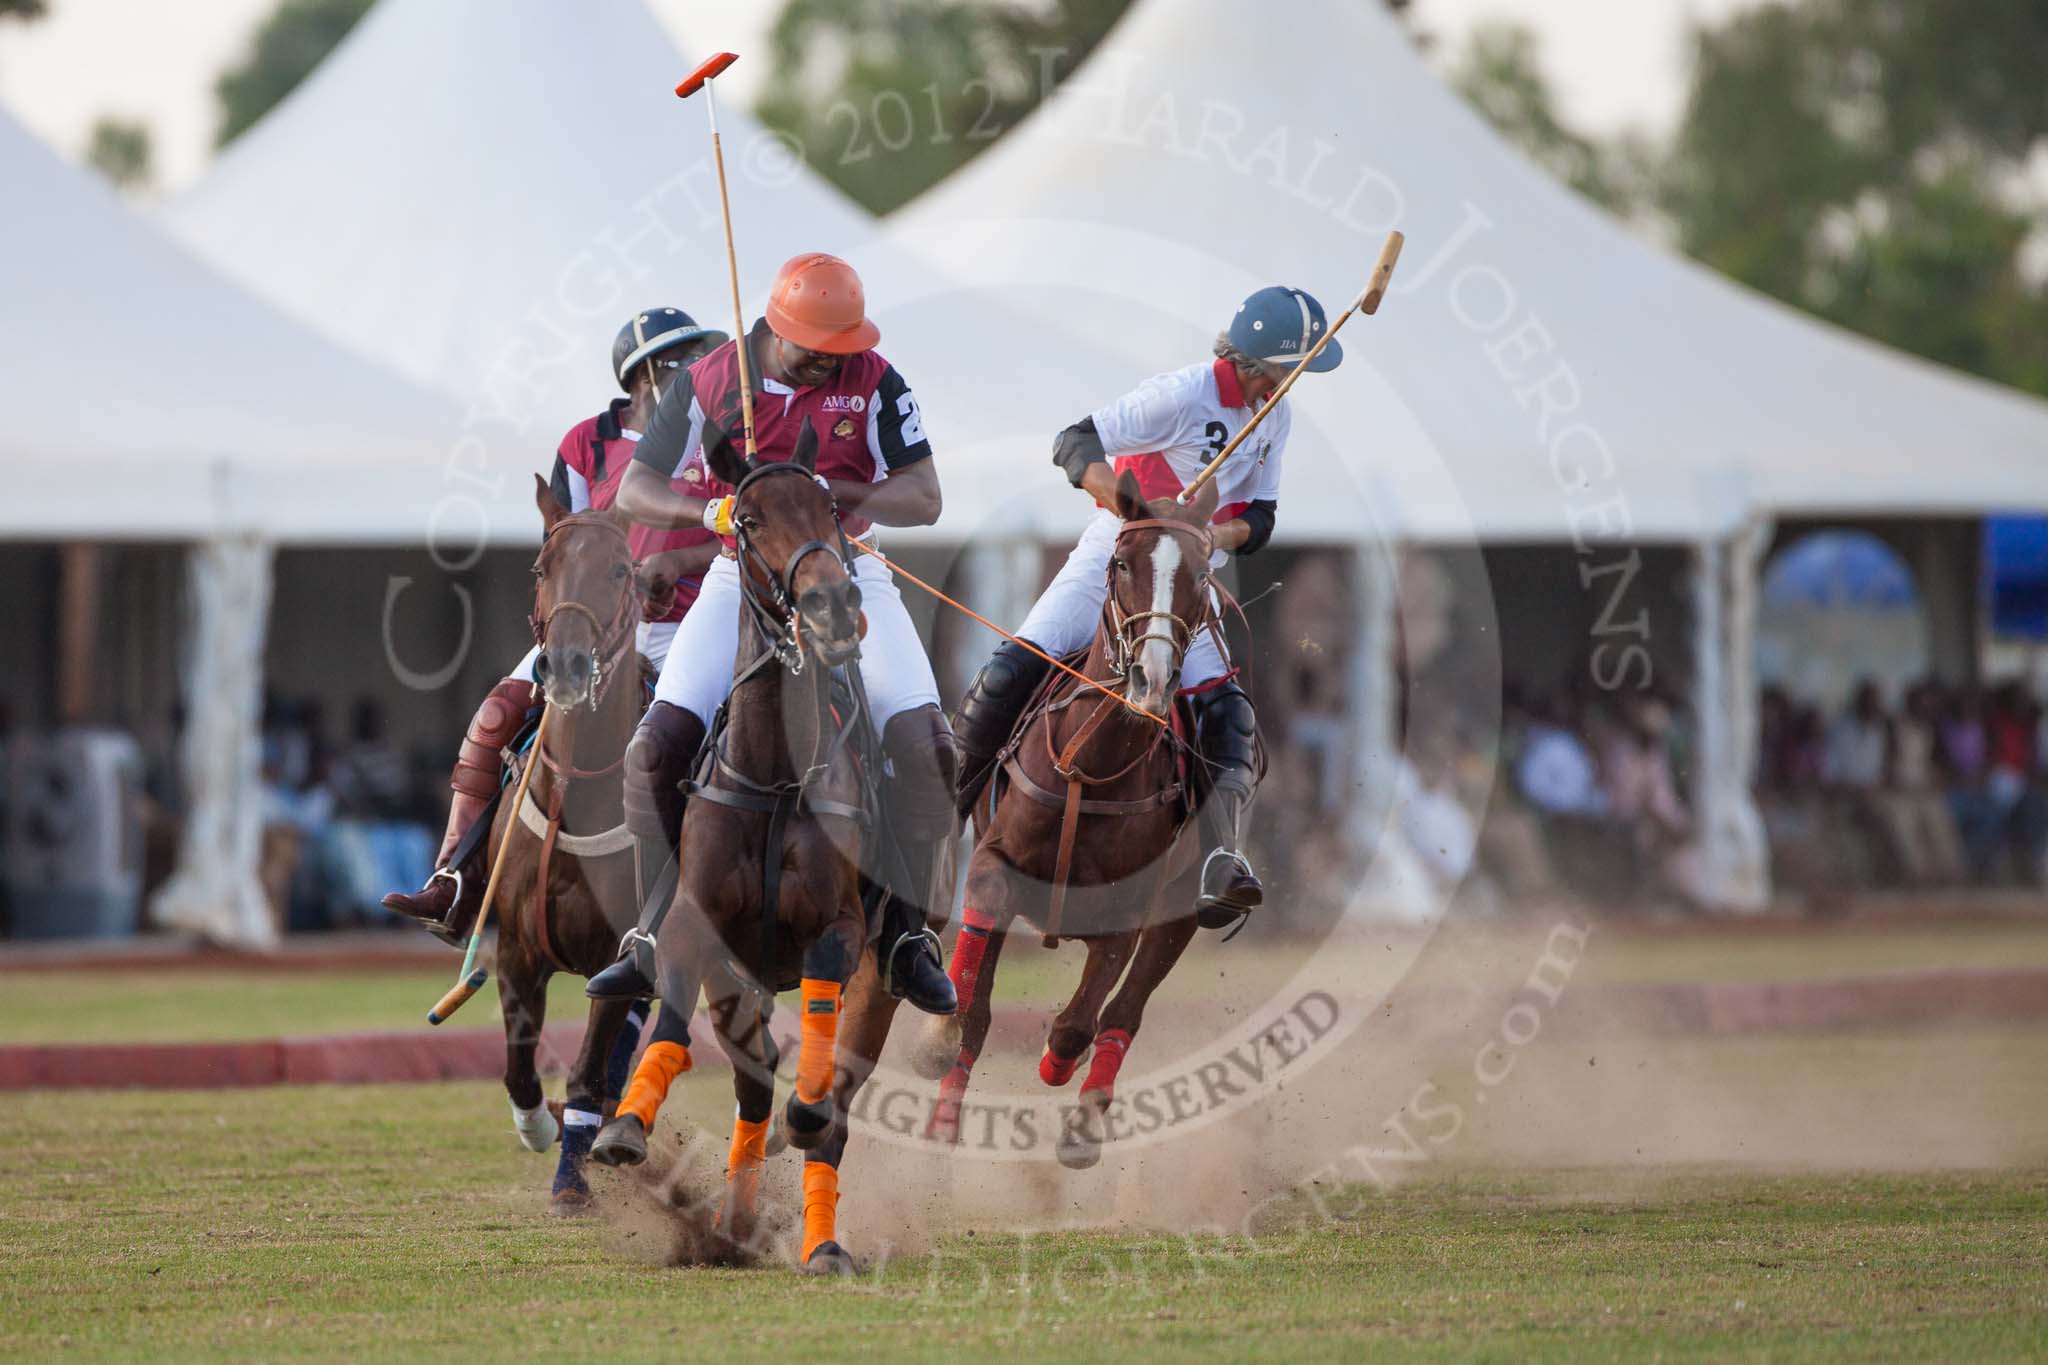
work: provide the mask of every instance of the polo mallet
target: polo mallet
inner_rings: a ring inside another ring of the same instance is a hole
[[[458,981],[427,1014],[429,1025],[440,1025],[481,989],[488,979],[488,970],[476,965],[481,941],[490,916],[510,845],[511,827],[508,823],[506,836],[500,841]],[[540,765],[539,755],[552,709],[545,706],[529,750],[529,759],[517,785],[511,808],[514,819],[523,807],[534,770]]]
[[[749,363],[748,329],[741,302],[726,174],[711,82],[737,61],[737,53],[721,52],[711,57],[674,88],[677,98],[687,99],[701,89],[704,93],[718,183],[731,286],[731,298],[735,319],[735,347],[739,370],[744,450],[750,464],[757,455]]]
[[[1356,311],[1374,315],[1383,300],[1405,239],[1401,231],[1390,231],[1366,288],[1326,329],[1322,337],[1304,354],[1245,426],[1200,472],[1178,496],[1179,504],[1186,506],[1282,399],[1305,369],[1335,336],[1337,332]]]

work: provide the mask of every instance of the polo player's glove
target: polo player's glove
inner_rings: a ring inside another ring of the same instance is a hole
[[[704,528],[720,536],[734,535],[733,514],[736,499],[732,495],[709,500],[706,504],[702,519]]]

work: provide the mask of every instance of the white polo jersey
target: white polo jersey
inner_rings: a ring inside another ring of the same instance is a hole
[[[1233,366],[1219,359],[1154,376],[1130,392],[1090,414],[1104,449],[1118,472],[1133,471],[1148,499],[1175,496],[1251,421],[1257,406],[1247,402]],[[1290,404],[1283,398],[1250,439],[1239,447],[1215,477],[1219,497],[1214,523],[1235,519],[1254,501],[1278,501],[1281,461],[1291,428]]]

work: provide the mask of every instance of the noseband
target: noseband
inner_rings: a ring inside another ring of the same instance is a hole
[[[600,705],[607,687],[632,641],[639,614],[639,598],[630,572],[609,620],[601,620],[591,608],[577,601],[560,601],[543,616],[537,609],[528,619],[536,642],[545,652],[548,634],[556,618],[562,614],[579,615],[589,621],[596,639],[589,704],[593,711]],[[626,531],[607,515],[580,513],[560,518],[547,532],[540,555],[534,560],[534,573],[540,574],[547,543],[566,528],[597,528],[617,539],[631,561],[630,542]]]
[[[778,574],[735,518],[735,540],[740,561],[742,598],[769,643],[774,656],[791,675],[799,676],[805,671],[805,656],[799,636],[795,575],[805,559],[816,553],[834,554],[847,573],[853,595],[852,604],[856,610],[860,600],[844,532],[838,528],[838,508],[832,502],[837,546],[815,538],[796,547]],[[761,463],[734,488],[735,508],[748,489],[761,480],[783,474],[797,475],[815,483],[832,498],[824,480],[802,466],[786,460]],[[750,569],[758,566],[772,596],[772,607],[761,599],[760,590]]]
[[[1127,674],[1138,658],[1144,645],[1155,640],[1169,645],[1174,669],[1178,670],[1195,634],[1210,620],[1214,612],[1206,589],[1208,564],[1214,547],[1208,530],[1175,520],[1154,518],[1125,521],[1116,537],[1119,548],[1126,536],[1138,531],[1157,530],[1188,536],[1202,566],[1196,618],[1187,622],[1171,612],[1147,611],[1125,614],[1117,605],[1113,582],[1105,596],[1104,615],[1115,650],[1111,663],[1118,674]]]

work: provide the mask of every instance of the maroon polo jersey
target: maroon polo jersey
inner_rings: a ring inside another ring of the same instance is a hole
[[[558,501],[573,512],[612,509],[625,473],[633,459],[637,438],[622,427],[621,420],[630,400],[616,399],[601,413],[569,429],[558,449],[551,486]],[[659,552],[707,543],[712,533],[701,528],[656,529],[634,524],[629,528],[629,548],[636,561]],[[679,622],[700,591],[701,578],[677,579],[674,607],[653,621]],[[679,485],[679,491],[693,491],[693,487]]]
[[[793,389],[764,377],[758,360],[771,333],[763,320],[750,332],[756,448],[762,460],[789,460],[807,419],[819,434],[817,472],[827,479],[873,482],[932,456],[916,399],[898,371],[874,350],[846,357],[831,378],[821,385]],[[702,357],[672,383],[632,457],[658,469],[694,496],[713,498],[732,491],[703,467],[701,445],[707,419],[728,433],[737,446],[743,429],[736,343],[729,342]],[[849,537],[863,534],[871,523],[849,513],[842,522]]]

